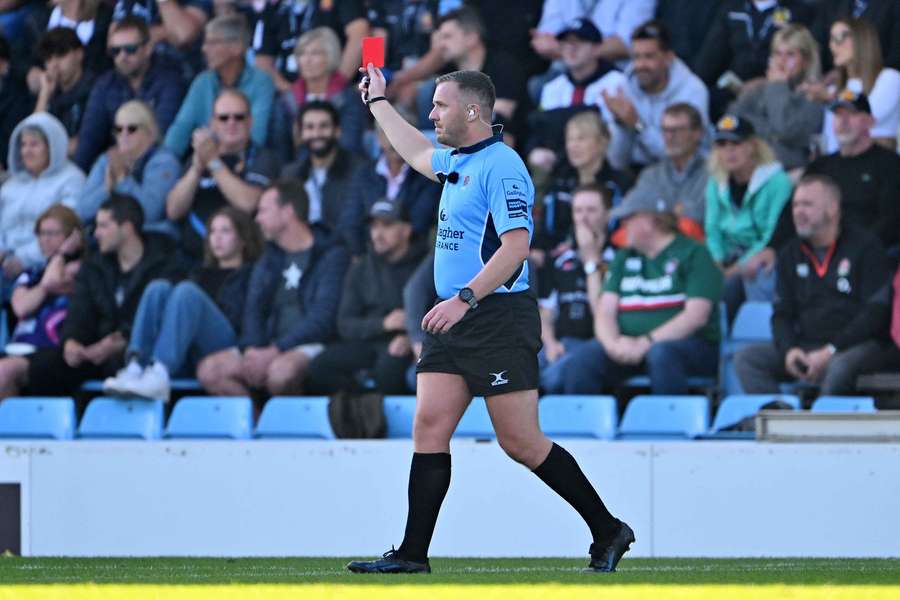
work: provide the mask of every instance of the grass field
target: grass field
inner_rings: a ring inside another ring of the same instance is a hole
[[[433,559],[431,576],[378,576],[354,575],[342,569],[348,558],[310,558],[224,559],[182,558],[125,559],[28,558],[0,557],[0,599],[148,598],[158,599],[201,598],[384,598],[401,599],[473,597],[478,598],[562,598],[645,599],[668,598],[701,599],[765,599],[900,598],[900,560],[776,559],[624,559],[615,575],[581,574],[585,560],[555,559]]]

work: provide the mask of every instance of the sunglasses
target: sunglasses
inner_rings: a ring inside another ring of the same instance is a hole
[[[132,124],[126,125],[114,125],[114,132],[118,135],[122,134],[124,130],[125,131],[130,134],[134,134],[136,132],[140,129],[140,125]]]
[[[109,47],[108,51],[111,57],[115,58],[122,52],[128,55],[132,55],[136,54],[143,44],[127,44],[120,46],[113,46]]]
[[[220,122],[224,123],[233,120],[237,122],[243,122],[247,117],[247,113],[224,113],[216,115],[216,119]]]
[[[832,44],[840,44],[850,37],[852,31],[848,30],[844,30],[838,33],[830,35],[829,39]]]

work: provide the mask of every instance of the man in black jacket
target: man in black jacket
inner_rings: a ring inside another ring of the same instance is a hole
[[[339,232],[355,257],[366,253],[366,220],[373,206],[379,201],[385,199],[401,206],[411,225],[413,235],[417,238],[425,238],[434,224],[442,187],[409,167],[393,147],[376,122],[375,127],[382,154],[378,161],[366,167],[357,170],[348,189],[339,227]],[[408,122],[412,123],[412,116],[401,112]]]
[[[219,395],[248,395],[252,389],[275,395],[299,392],[309,363],[334,335],[342,282],[349,263],[349,255],[344,247],[333,242],[331,237],[313,228],[308,222],[309,200],[302,184],[295,180],[283,180],[267,188],[261,196],[256,220],[269,242],[251,274],[239,342],[240,350],[229,348],[205,357],[198,365],[197,377],[209,393]]]
[[[362,164],[361,160],[338,145],[341,130],[337,109],[328,101],[312,101],[304,104],[296,120],[300,129],[301,153],[304,157],[282,169],[282,177],[301,180],[309,200],[308,224],[322,224],[333,230],[337,229],[346,208],[346,199],[353,173]]]
[[[776,297],[772,322],[774,343],[752,345],[739,352],[735,360],[735,369],[746,393],[777,393],[780,381],[794,379],[819,386],[821,394],[829,396],[854,393],[856,376],[865,368],[874,368],[876,361],[885,351],[890,317],[889,288],[891,277],[888,259],[878,238],[870,232],[850,225],[840,226],[841,191],[832,179],[822,175],[807,175],[797,185],[792,202],[792,209],[797,235],[780,250],[776,263]]]
[[[143,211],[137,200],[130,196],[115,193],[99,207],[96,217],[95,235],[100,253],[86,260],[78,273],[66,320],[62,326],[60,347],[40,351],[29,356],[27,393],[34,395],[67,395],[75,392],[83,381],[114,374],[122,365],[124,352],[138,304],[144,289],[152,280],[160,278],[176,279],[179,273],[171,258],[171,245],[164,236],[154,237],[142,235]]]
[[[309,391],[315,393],[331,393],[339,391],[359,391],[360,383],[356,378],[362,369],[369,370],[377,391],[386,394],[408,394],[405,382],[405,372],[412,358],[410,337],[406,333],[403,289],[422,256],[421,250],[410,245],[412,227],[400,203],[383,200],[375,203],[369,212],[371,251],[352,267],[346,279],[338,315],[338,332],[341,340],[330,345],[311,362],[309,373]]]

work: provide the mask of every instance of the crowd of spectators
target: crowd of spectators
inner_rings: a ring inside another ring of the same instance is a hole
[[[746,348],[735,360],[740,383],[747,392],[776,392],[779,382],[797,380],[830,393],[852,393],[856,376],[867,368],[900,366],[900,353],[891,338],[892,282],[900,249],[900,0],[526,0],[496,3],[460,0],[11,0],[0,7],[0,244],[2,301],[14,327],[0,359],[0,394],[72,394],[87,379],[103,379],[107,393],[168,399],[172,377],[193,377],[211,394],[254,396],[351,392],[408,393],[416,382],[408,375],[421,348],[420,319],[435,300],[430,245],[439,234],[438,186],[409,168],[374,124],[356,89],[362,38],[385,37],[388,96],[403,117],[428,133],[434,77],[459,68],[490,74],[498,93],[492,122],[503,127],[504,140],[525,158],[536,184],[531,284],[541,300],[543,393],[607,392],[634,375],[645,374],[654,393],[685,393],[693,377],[716,377],[721,331],[747,299],[774,303],[773,343]]]

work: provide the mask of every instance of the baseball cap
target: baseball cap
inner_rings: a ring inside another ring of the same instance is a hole
[[[833,111],[839,108],[846,108],[860,112],[871,114],[871,107],[865,93],[848,88],[846,88],[839,93],[837,97],[829,106],[829,110]]]
[[[408,222],[409,220],[405,210],[400,202],[393,202],[386,200],[379,200],[373,204],[369,212],[369,220],[380,220],[393,223],[399,221]]]
[[[741,142],[755,135],[755,130],[752,124],[748,120],[739,118],[735,115],[730,114],[726,114],[716,123],[714,141],[730,141]]]
[[[556,35],[556,40],[561,40],[566,36],[571,34],[582,40],[594,43],[602,42],[603,38],[602,34],[590,19],[582,17],[572,20],[563,30]]]
[[[675,214],[667,201],[648,187],[638,187],[630,191],[625,197],[621,204],[613,209],[610,214],[611,219],[625,219],[637,213],[643,212],[665,214]]]

